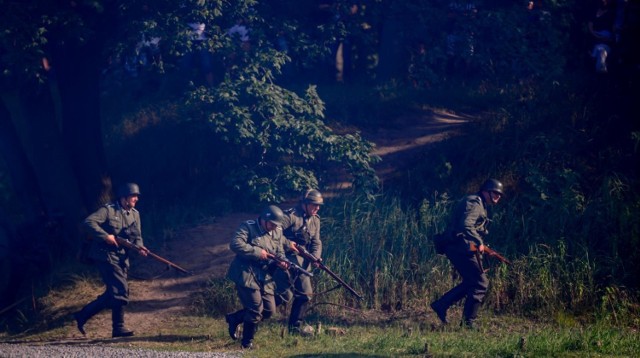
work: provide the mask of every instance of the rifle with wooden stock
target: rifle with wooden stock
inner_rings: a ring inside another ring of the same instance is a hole
[[[268,258],[278,263],[284,263],[288,265],[289,269],[294,271],[299,272],[310,277],[313,277],[313,273],[310,272],[306,270],[297,264],[291,261],[284,256],[280,256],[267,251],[267,254]]]
[[[147,252],[147,255],[154,259],[171,267],[181,272],[189,275],[193,275],[193,273],[166,259],[152,252],[147,248],[136,245],[124,238],[116,236],[116,240],[118,244],[123,246],[129,249],[133,249],[134,250],[139,251],[143,250]]]
[[[362,296],[356,292],[356,291],[337,275],[333,272],[323,263],[321,259],[317,258],[312,254],[303,246],[296,243],[296,247],[299,255],[308,260],[318,265],[318,267],[327,273],[352,294],[360,300],[362,299]]]
[[[483,252],[492,257],[494,257],[507,265],[511,265],[512,263],[507,259],[503,256],[494,250],[485,245],[484,247],[484,251]],[[471,242],[470,245],[470,250],[477,253],[478,249],[477,245],[473,242]]]

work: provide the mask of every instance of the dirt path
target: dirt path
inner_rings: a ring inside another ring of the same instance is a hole
[[[196,227],[184,230],[177,235],[181,240],[161,250],[153,248],[153,243],[149,242],[148,246],[158,254],[193,272],[191,277],[172,270],[150,280],[134,279],[138,276],[149,278],[158,275],[164,266],[148,258],[135,259],[133,263],[132,278],[130,285],[132,300],[126,315],[127,326],[141,332],[156,331],[171,321],[173,317],[184,314],[189,308],[192,294],[200,290],[210,277],[223,277],[234,255],[228,248],[230,239],[238,226],[242,221],[254,218],[257,213],[236,213],[223,217],[213,219]],[[394,173],[402,168],[403,163],[409,162],[424,146],[440,141],[458,133],[460,126],[470,119],[444,112],[431,112],[419,117],[399,118],[393,127],[362,133],[363,137],[377,144],[375,153],[383,159],[375,168],[382,180],[393,177]],[[110,336],[110,315],[106,311],[90,321],[86,326],[90,338],[105,338]],[[70,339],[78,339],[82,337],[72,324],[68,329]]]
[[[444,111],[431,111],[419,116],[411,116],[401,117],[395,120],[393,128],[389,129],[381,129],[374,132],[363,132],[363,136],[377,145],[374,154],[381,156],[382,160],[376,167],[376,172],[382,181],[393,177],[395,172],[411,164],[413,158],[426,146],[459,134],[461,125],[471,120],[472,116],[451,113]]]

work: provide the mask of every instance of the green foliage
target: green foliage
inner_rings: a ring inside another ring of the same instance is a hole
[[[41,18],[42,15],[38,6],[35,1],[20,2],[0,1],[3,10],[0,16],[0,23],[2,23],[2,31],[0,31],[0,60],[1,66],[0,81],[0,89],[4,90],[15,81],[27,78],[32,81],[39,77],[38,68],[44,52],[42,47],[49,41],[45,36],[47,29],[44,25],[49,21],[45,18]],[[23,21],[24,18],[33,18],[34,22]]]
[[[640,326],[640,307],[637,295],[624,288],[616,286],[610,286],[602,290],[602,296],[600,302],[600,306],[597,313],[602,322],[614,326],[627,326],[636,327]]]
[[[281,54],[273,51],[264,51],[245,56],[227,75],[222,83],[213,89],[199,88],[192,93],[189,102],[192,109],[199,112],[191,117],[206,116],[215,133],[215,139],[225,144],[229,151],[223,154],[222,162],[226,163],[227,184],[242,192],[252,192],[262,201],[281,201],[286,193],[297,192],[307,187],[318,187],[322,178],[314,174],[329,169],[331,164],[338,164],[346,169],[357,189],[371,196],[377,189],[377,179],[371,165],[378,160],[371,154],[372,144],[362,139],[359,134],[347,135],[336,135],[323,121],[324,104],[318,96],[314,86],[310,86],[302,96],[274,84],[274,75],[285,61]]]
[[[371,196],[378,190],[378,180],[371,166],[379,159],[371,154],[373,145],[358,134],[337,134],[325,124],[325,106],[313,85],[297,93],[281,86],[277,79],[285,66],[291,66],[290,58],[282,52],[275,51],[276,40],[283,30],[280,26],[289,29],[299,39],[288,43],[298,57],[303,51],[307,56],[321,52],[298,27],[309,29],[309,25],[285,17],[277,11],[296,12],[281,4],[272,6],[251,1],[195,3],[191,6],[179,7],[166,2],[154,3],[145,17],[138,14],[141,4],[122,5],[120,16],[131,21],[131,27],[141,29],[149,36],[161,36],[163,65],[166,70],[165,79],[160,79],[163,87],[169,89],[149,97],[152,103],[147,107],[135,98],[140,116],[157,116],[128,141],[126,145],[139,147],[140,176],[162,184],[170,192],[183,191],[188,187],[197,187],[201,198],[210,193],[217,196],[224,195],[238,208],[254,200],[277,202],[305,188],[327,186],[339,175],[341,181],[351,182],[355,191]],[[203,45],[216,59],[216,86],[200,86],[200,82],[175,69],[183,57],[200,50]],[[251,31],[251,48],[243,48],[225,32],[239,19],[243,19]],[[200,44],[190,39],[187,21],[205,22],[210,40]],[[152,143],[160,138],[164,141],[179,142],[183,157],[189,157],[188,161],[175,161],[175,147],[158,148]],[[189,185],[179,184],[179,179],[162,179],[165,170],[183,174]],[[175,91],[179,86],[186,97],[186,103],[176,102]],[[121,106],[122,97],[118,89],[104,97],[109,98],[118,90],[116,106]],[[175,137],[176,132],[190,138],[185,141]],[[174,81],[174,77],[185,77],[189,82],[185,86],[183,78]],[[145,118],[135,118],[134,122],[143,122]],[[167,103],[165,111],[158,103]]]

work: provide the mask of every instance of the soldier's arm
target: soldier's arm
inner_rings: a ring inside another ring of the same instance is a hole
[[[233,237],[230,244],[230,249],[237,255],[246,259],[257,261],[262,260],[263,255],[262,254],[263,249],[259,247],[251,245],[249,241],[250,230],[246,223],[243,223],[236,232]]]
[[[321,258],[322,252],[322,242],[320,236],[320,218],[316,217],[314,221],[314,232],[311,232],[310,245],[310,252],[317,258]]]
[[[483,241],[482,237],[478,231],[476,226],[477,222],[481,215],[483,215],[484,210],[481,203],[474,199],[467,201],[465,211],[463,218],[464,222],[463,224],[465,237],[468,239],[473,241],[478,246],[483,245]]]
[[[102,224],[106,222],[108,218],[108,208],[103,206],[99,209],[87,217],[84,221],[84,226],[92,237],[99,240],[108,241],[107,237],[109,234],[102,228]]]
[[[137,231],[138,235],[135,236],[134,244],[141,247],[144,247],[144,242],[142,234],[141,225],[141,220],[139,212],[136,210],[135,212],[134,210],[135,223],[135,227]]]
[[[138,210],[134,211],[135,219],[135,227],[138,233],[139,234],[135,236],[134,243],[136,245],[140,248],[138,251],[139,254],[143,256],[147,256],[149,252],[149,250],[144,246],[144,242],[141,232],[142,234],[141,225],[141,219]]]
[[[108,220],[109,216],[109,207],[103,206],[95,212],[87,217],[84,222],[85,227],[91,236],[91,237],[95,239],[104,241],[108,245],[118,246],[116,239],[114,234],[109,233],[103,229],[102,225]]]

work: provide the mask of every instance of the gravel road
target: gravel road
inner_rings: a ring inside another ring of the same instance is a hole
[[[59,357],[70,358],[82,358],[91,357],[118,358],[125,357],[148,358],[184,357],[193,358],[238,358],[243,356],[241,354],[206,352],[162,351],[158,351],[143,349],[134,349],[118,348],[94,344],[80,345],[76,344],[72,345],[58,344],[54,345],[48,344],[37,345],[21,344],[10,344],[0,343],[0,357],[5,358],[25,357],[32,358],[55,358]]]

